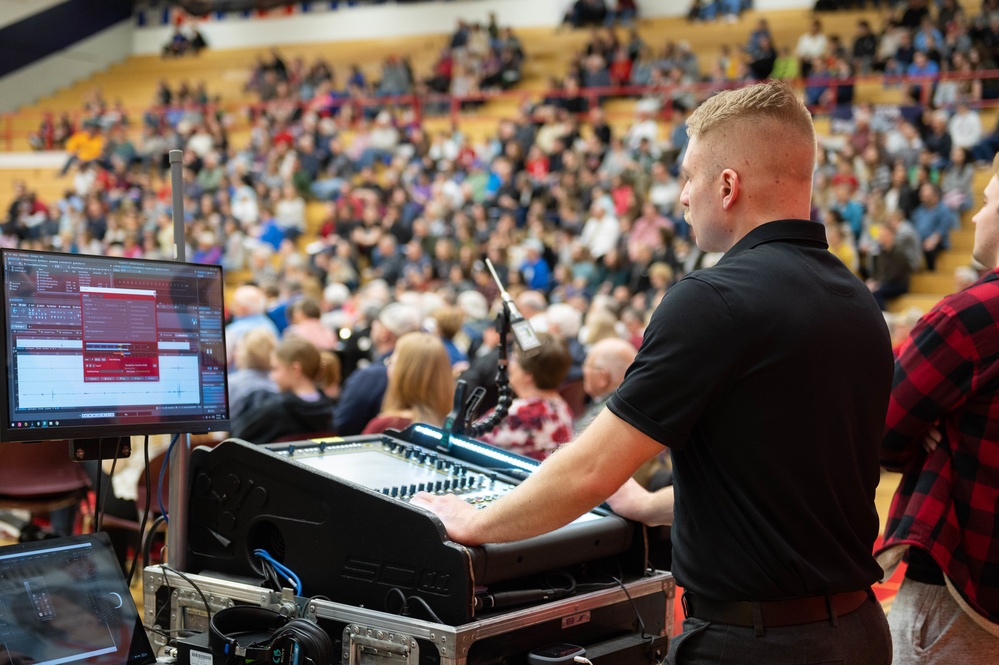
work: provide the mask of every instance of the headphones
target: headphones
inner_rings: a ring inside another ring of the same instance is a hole
[[[224,656],[224,665],[241,665],[249,660],[274,665],[333,665],[333,644],[328,634],[315,623],[306,619],[291,619],[272,610],[249,606],[239,606],[219,610],[210,619],[209,647],[216,656]],[[244,637],[243,644],[236,640]],[[249,644],[244,643],[249,640],[255,640]]]

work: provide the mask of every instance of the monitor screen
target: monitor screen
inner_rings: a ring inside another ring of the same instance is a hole
[[[69,663],[89,665],[142,665],[155,661],[153,651],[142,627],[135,604],[105,533],[92,534],[0,547],[0,663],[31,663],[35,665],[59,665]]]
[[[4,296],[0,329],[3,346],[2,364],[6,381],[5,398],[1,400],[0,441],[26,441],[167,433],[194,433],[229,429],[226,375],[222,272],[219,266],[172,262],[6,249],[0,251]]]

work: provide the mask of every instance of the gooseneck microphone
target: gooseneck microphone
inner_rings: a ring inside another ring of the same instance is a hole
[[[529,357],[537,353],[541,344],[529,320],[522,315],[517,308],[511,296],[505,289],[498,276],[490,259],[486,258],[485,263],[500,291],[500,295],[508,314],[508,320],[516,341],[525,357]]]

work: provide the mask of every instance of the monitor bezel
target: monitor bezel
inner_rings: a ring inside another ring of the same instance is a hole
[[[116,263],[125,265],[162,264],[203,268],[217,271],[222,294],[222,323],[223,347],[225,347],[225,305],[224,274],[220,265],[138,258],[116,257],[14,248],[0,248],[0,283],[3,287],[3,305],[0,309],[0,375],[4,382],[2,387],[7,394],[0,401],[0,443],[25,442],[70,439],[98,439],[138,435],[175,434],[201,434],[216,431],[229,431],[232,422],[229,418],[210,420],[191,419],[188,415],[176,420],[141,423],[95,423],[91,425],[69,425],[49,426],[26,429],[10,427],[12,409],[10,389],[13,369],[10,364],[10,348],[11,340],[8,329],[6,287],[4,279],[8,257],[14,254],[57,257],[61,256],[103,261],[110,265]],[[225,379],[225,392],[228,397],[228,375]],[[222,358],[224,366],[228,359]]]

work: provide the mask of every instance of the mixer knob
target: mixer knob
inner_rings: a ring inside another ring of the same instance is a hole
[[[412,484],[409,486],[409,490],[408,494],[411,495],[415,494],[417,491],[417,486],[416,484]]]
[[[443,485],[441,481],[437,481],[434,485],[434,490],[438,492],[442,490]]]
[[[443,489],[446,490],[450,490],[451,488],[451,482],[450,480],[447,480],[443,481]]]

